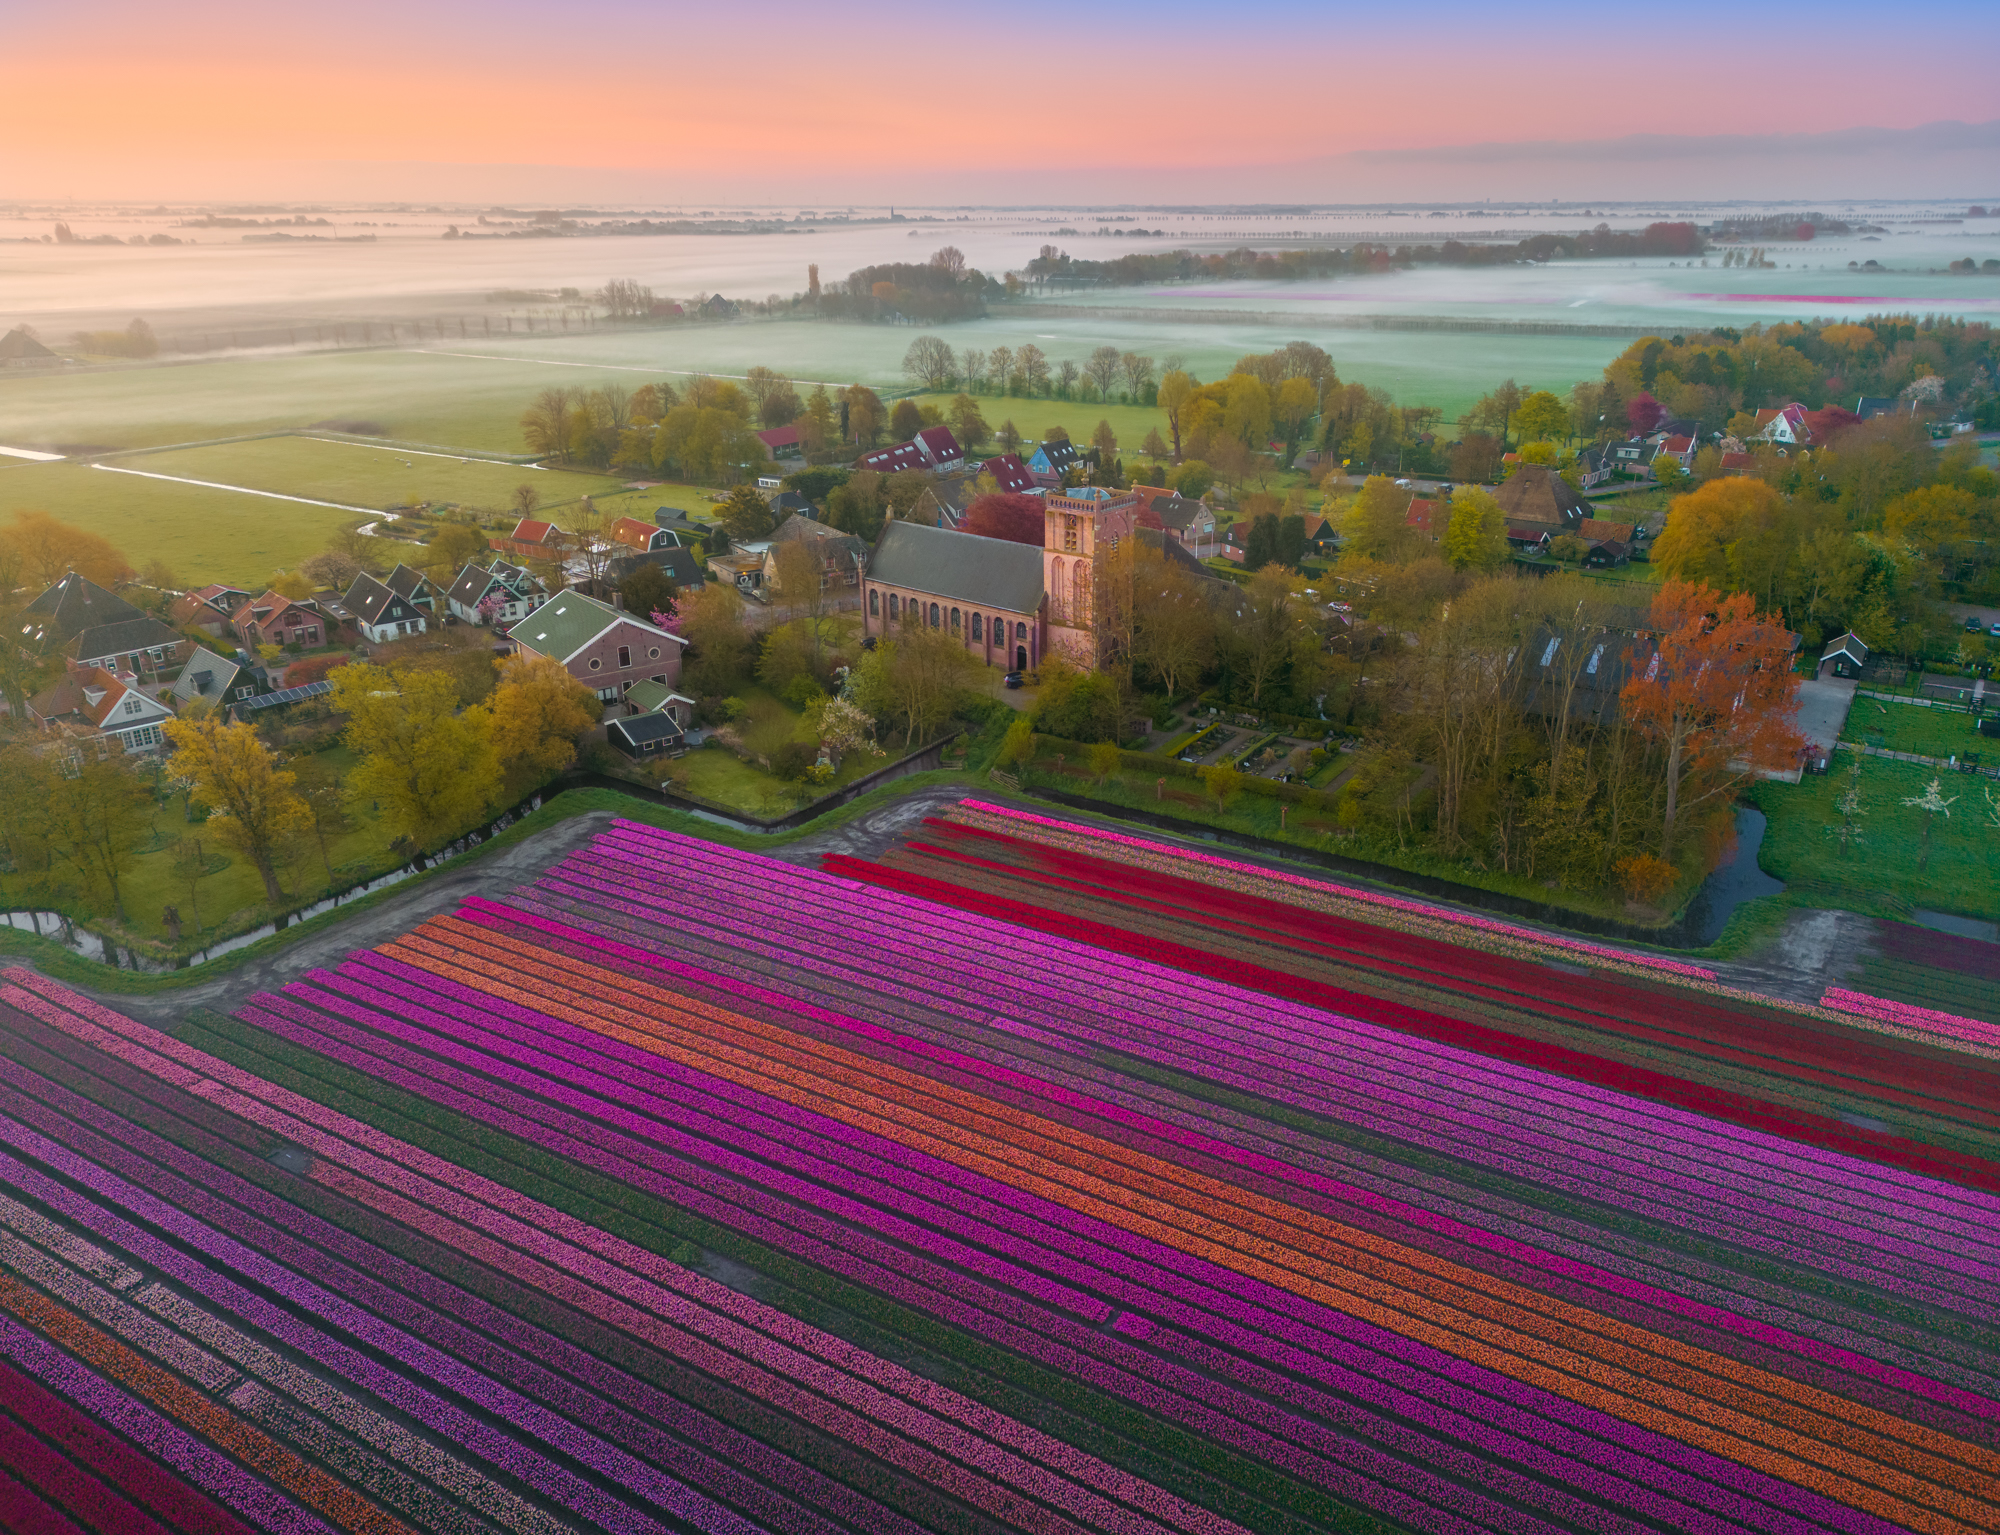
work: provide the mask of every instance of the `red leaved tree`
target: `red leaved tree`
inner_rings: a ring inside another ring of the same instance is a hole
[[[1652,432],[1667,415],[1666,408],[1649,393],[1643,392],[1627,402],[1626,409],[1628,423],[1635,437],[1642,437]]]
[[[1756,613],[1753,597],[1743,592],[1725,597],[1701,584],[1668,582],[1655,597],[1650,614],[1657,645],[1622,691],[1627,717],[1663,754],[1665,773],[1665,811],[1660,853],[1670,859],[1678,822],[1684,813],[1727,794],[1757,773],[1794,767],[1805,741],[1796,728],[1798,680],[1790,672],[1790,638],[1782,624]]]
[[[1046,508],[1040,498],[1022,494],[995,491],[979,496],[970,503],[961,525],[961,531],[987,537],[1009,540],[1039,547],[1043,545]]]

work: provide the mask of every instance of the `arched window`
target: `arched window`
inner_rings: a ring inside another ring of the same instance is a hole
[[[961,611],[954,606],[950,611],[950,627],[953,634],[958,635],[961,630]]]
[[[1027,624],[1019,621],[1016,625],[1016,639],[1024,642],[1028,638]]]
[[[929,623],[932,628],[940,628],[941,620],[940,605],[934,601],[929,607]]]
[[[891,593],[889,599],[889,618],[894,619],[900,615],[900,599],[899,594]]]
[[[1088,619],[1087,565],[1079,559],[1072,566],[1070,624],[1081,627]]]
[[[880,617],[880,594],[879,589],[870,588],[869,597],[869,613],[871,617]]]
[[[970,641],[977,643],[983,642],[983,616],[975,612],[970,616]]]
[[[1050,562],[1048,587],[1051,612],[1051,619],[1056,622],[1062,622],[1064,604],[1067,594],[1067,589],[1064,581],[1065,569],[1065,562],[1059,559]]]

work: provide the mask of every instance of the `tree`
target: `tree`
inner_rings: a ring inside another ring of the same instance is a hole
[[[989,361],[988,354],[982,349],[966,348],[960,355],[960,369],[967,391],[978,392],[987,376]]]
[[[1626,418],[1633,437],[1643,437],[1652,432],[1667,415],[1666,408],[1649,393],[1642,392],[1626,402]]]
[[[996,761],[998,766],[1005,768],[1032,761],[1038,747],[1030,720],[1018,716],[1008,725]]]
[[[1838,838],[1841,860],[1846,859],[1850,844],[1860,845],[1866,840],[1856,822],[1868,814],[1863,805],[1860,788],[1860,778],[1863,762],[1862,754],[1857,751],[1853,755],[1847,788],[1836,798],[1835,806],[1842,818],[1839,827],[1826,829]],[[1992,790],[1988,790],[1989,801]]]
[[[350,800],[377,802],[386,825],[419,847],[433,844],[473,823],[497,794],[502,779],[492,740],[492,716],[480,705],[458,710],[458,690],[450,673],[388,668],[372,664],[351,664],[333,673],[332,708],[348,717],[345,740],[361,759],[345,784]]]
[[[459,571],[491,553],[487,536],[475,525],[468,522],[445,522],[425,550],[422,565],[434,581],[448,588]],[[300,568],[307,576],[315,575],[313,560]],[[345,584],[330,583],[338,589],[345,591]],[[329,556],[315,557],[323,561]]]
[[[1166,477],[1168,487],[1184,498],[1195,500],[1201,499],[1214,484],[1215,472],[1208,463],[1200,459],[1187,459],[1176,464]]]
[[[282,596],[297,600],[310,599],[315,589],[315,583],[301,571],[279,571],[274,573],[267,583],[268,589]]]
[[[523,764],[544,776],[561,771],[575,760],[577,743],[602,716],[602,702],[556,659],[521,650],[502,661],[499,684],[491,698],[492,747],[504,769]]]
[[[911,439],[924,425],[921,410],[914,400],[906,398],[897,402],[890,413],[889,434],[894,440],[905,441]]]
[[[977,403],[969,394],[961,393],[954,396],[948,405],[948,418],[955,436],[962,448],[968,452],[975,451],[989,434],[989,428]]]
[[[815,722],[821,748],[825,751],[836,769],[847,752],[865,746],[872,747],[875,719],[851,700],[836,697],[827,699],[818,708]]]
[[[130,756],[99,757],[88,750],[63,770],[54,770],[44,759],[40,770],[29,782],[9,781],[9,796],[28,794],[40,809],[50,848],[75,869],[92,891],[106,893],[120,922],[128,920],[123,904],[123,879],[133,865],[141,841],[152,831],[153,801]]]
[[[1366,558],[1390,561],[1409,555],[1416,548],[1417,535],[1407,522],[1410,494],[1384,475],[1369,476],[1358,495],[1348,504],[1342,523],[1343,551]]]
[[[1514,421],[1521,441],[1550,440],[1565,440],[1572,435],[1570,413],[1559,398],[1551,392],[1544,390],[1528,394],[1520,403],[1514,415]]]
[[[1176,465],[1181,462],[1183,454],[1182,425],[1184,414],[1196,394],[1197,386],[1193,378],[1179,369],[1171,369],[1162,376],[1156,401],[1166,415],[1172,443],[1172,456]]]
[[[1108,420],[1101,419],[1094,430],[1092,437],[1092,445],[1098,451],[1103,469],[1109,470],[1117,448],[1117,438]]]
[[[1159,461],[1168,457],[1170,451],[1166,442],[1156,427],[1149,428],[1142,445],[1142,451],[1155,462],[1156,468]]]
[[[834,488],[825,500],[825,520],[829,526],[854,536],[871,545],[879,535],[885,519],[885,509],[881,476],[872,472],[860,472],[849,481]]]
[[[1467,486],[1455,490],[1443,542],[1443,555],[1456,571],[1488,571],[1500,568],[1509,558],[1504,512],[1492,496],[1481,488]]]
[[[72,570],[98,585],[114,589],[132,578],[133,571],[125,556],[101,536],[62,522],[43,510],[17,510],[10,525],[0,529],[0,549],[11,549],[17,557],[20,575],[40,588],[51,586]]]
[[[1950,806],[1955,803],[1958,796],[1946,798],[1941,795],[1941,779],[1935,776],[1920,795],[1905,798],[1902,802],[1905,806],[1917,808],[1925,812],[1925,828],[1919,867],[1920,872],[1927,869],[1933,827],[1938,814],[1950,819]]]
[[[221,837],[254,865],[263,881],[267,900],[274,905],[283,899],[275,867],[289,839],[310,827],[311,814],[297,790],[297,775],[281,766],[250,724],[225,724],[219,715],[168,721],[162,729],[174,748],[174,770],[194,780],[194,795],[211,808],[210,823]]]
[[[1482,432],[1468,432],[1454,446],[1450,460],[1452,477],[1462,483],[1490,483],[1498,479],[1503,448],[1497,437]]]
[[[197,942],[205,927],[199,909],[199,883],[212,872],[208,856],[204,851],[199,837],[185,835],[176,840],[171,850],[170,860],[173,873],[186,887],[194,917]]]
[[[1197,775],[1216,802],[1218,811],[1226,810],[1231,802],[1242,790],[1245,776],[1233,763],[1222,761],[1198,767]]]
[[[662,567],[649,561],[634,566],[624,577],[619,592],[621,603],[627,611],[643,617],[659,612],[672,612],[678,590]]]
[[[1664,757],[1664,815],[1659,855],[1670,860],[1681,817],[1689,810],[1723,796],[1755,772],[1792,766],[1801,742],[1795,727],[1797,682],[1789,667],[1789,637],[1783,625],[1756,613],[1754,601],[1746,592],[1725,597],[1705,586],[1669,580],[1653,600],[1650,622],[1657,635],[1655,655],[1626,685],[1621,696],[1626,714]]]
[[[1159,678],[1171,699],[1211,664],[1215,656],[1215,619],[1203,579],[1181,565],[1158,556],[1150,549],[1135,563],[1133,662]]]
[[[1078,365],[1072,360],[1066,358],[1058,366],[1056,374],[1056,395],[1065,399],[1071,398],[1075,392],[1075,387],[1081,375]]]
[[[1890,502],[1884,511],[1883,528],[1888,536],[1928,561],[1934,561],[1941,552],[1972,537],[1980,505],[1969,490],[1946,484],[1932,484],[1909,491]]]
[[[1307,421],[1317,412],[1319,396],[1311,381],[1301,376],[1281,381],[1274,398],[1272,409],[1275,420],[1283,427],[1287,448],[1287,461],[1295,454]]]
[[[1001,539],[1038,547],[1044,544],[1046,509],[1041,498],[1018,493],[991,492],[975,498],[968,507],[960,530],[985,537]]]
[[[1122,710],[1117,682],[1103,672],[1081,670],[1054,658],[1045,661],[1040,674],[1041,686],[1030,717],[1035,730],[1041,734],[1088,743],[1115,740],[1120,731]]]
[[[816,539],[796,538],[776,545],[775,554],[778,592],[794,625],[805,639],[813,668],[817,670],[821,662],[825,634],[838,606],[837,594],[826,579],[825,560]]]
[[[997,392],[1004,395],[1012,392],[1016,376],[1016,359],[1013,349],[1003,346],[994,347],[989,355],[991,377]]]
[[[974,664],[962,641],[945,629],[907,623],[865,656],[854,678],[854,701],[876,718],[894,718],[904,721],[906,750],[917,738],[927,738],[954,711]]]
[[[1254,574],[1248,584],[1242,615],[1232,634],[1235,664],[1250,687],[1251,704],[1260,706],[1263,693],[1288,659],[1303,631],[1300,619],[1294,607],[1294,595],[1302,584],[1296,574],[1272,563]]]
[[[1032,343],[1024,343],[1015,353],[1015,367],[1030,393],[1040,395],[1048,392],[1050,370],[1047,358],[1040,348]]]
[[[1117,347],[1105,345],[1094,348],[1083,367],[1083,374],[1096,385],[1101,397],[1108,399],[1118,379],[1122,366],[1121,353]]]
[[[806,405],[789,381],[780,379],[777,384],[758,404],[758,418],[765,429],[777,429],[796,423],[806,411]]]
[[[1127,352],[1121,356],[1120,365],[1126,384],[1129,400],[1135,404],[1142,403],[1142,398],[1147,387],[1152,381],[1155,361],[1149,356]]]
[[[773,531],[773,522],[768,504],[753,486],[738,485],[718,510],[718,520],[727,531],[732,541],[738,544],[763,537]]]
[[[1762,480],[1729,477],[1715,480],[1673,500],[1665,528],[1655,543],[1651,558],[1669,580],[1704,583],[1724,590],[1750,590],[1767,605],[1773,603],[1807,531],[1807,514]]]
[[[1010,418],[1004,421],[996,436],[996,441],[1004,453],[1011,454],[1018,449],[1022,441],[1022,436]]]
[[[302,562],[298,571],[314,584],[315,588],[324,588],[344,592],[363,571],[359,561],[342,552],[329,549]],[[485,542],[482,536],[481,545]]]
[[[1580,566],[1589,553],[1590,547],[1586,541],[1574,534],[1564,533],[1551,540],[1548,547],[1549,555],[1560,564],[1573,567]]]
[[[1092,772],[1101,784],[1117,773],[1122,765],[1122,751],[1116,742],[1107,740],[1092,745],[1087,754],[1087,759]]]
[[[690,644],[684,678],[691,691],[704,698],[728,694],[742,677],[750,637],[744,623],[742,600],[733,586],[707,583],[683,595],[678,604],[684,632]]]
[[[519,518],[532,518],[540,505],[540,492],[533,484],[521,484],[516,487],[511,495],[511,505],[514,512]]]
[[[524,413],[520,423],[524,441],[530,452],[539,457],[551,457],[562,463],[569,459],[571,447],[571,418],[576,396],[575,391],[561,387],[552,387],[543,390]]]

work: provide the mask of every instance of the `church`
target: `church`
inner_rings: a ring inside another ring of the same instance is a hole
[[[1043,548],[897,520],[886,523],[867,566],[863,602],[866,635],[891,635],[898,624],[915,621],[946,631],[987,664],[1011,670],[1032,670],[1054,653],[1087,668],[1095,663],[1096,643],[1092,608],[1096,559],[1134,533],[1139,502],[1131,493],[1081,487],[1045,496]]]

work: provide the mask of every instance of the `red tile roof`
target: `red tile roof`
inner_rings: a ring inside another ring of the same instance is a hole
[[[986,460],[980,472],[992,475],[1002,492],[1024,493],[1035,488],[1037,483],[1033,475],[1018,456],[1010,453]]]
[[[801,440],[799,430],[796,425],[788,425],[783,427],[758,431],[754,434],[768,448],[775,448],[800,445]]]
[[[610,528],[610,537],[617,543],[643,551],[651,550],[653,540],[660,531],[656,526],[630,517],[621,517]]]
[[[927,461],[914,442],[904,442],[865,454],[856,461],[856,469],[880,473],[890,473],[905,469],[927,467]]]
[[[1436,524],[1436,515],[1444,503],[1440,501],[1417,497],[1412,500],[1406,513],[1405,521],[1408,526],[1419,529],[1435,541],[1440,537],[1441,531]]]

